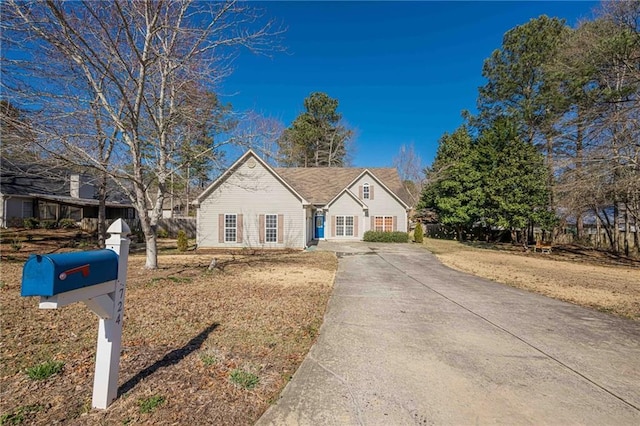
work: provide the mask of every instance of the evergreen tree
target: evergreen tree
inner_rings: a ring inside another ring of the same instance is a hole
[[[518,241],[517,231],[520,231],[520,242],[526,242],[526,228],[533,223],[548,226],[554,215],[547,207],[548,203],[549,189],[543,156],[530,144],[522,140],[518,134],[516,123],[511,119],[501,118],[494,121],[493,126],[482,131],[476,146],[477,171],[482,175],[483,207],[483,219],[487,225],[510,230],[513,243]]]
[[[353,135],[353,131],[345,127],[341,122],[342,116],[337,112],[338,100],[331,98],[326,93],[314,92],[304,100],[305,111],[296,118],[290,127],[285,130],[278,141],[278,147],[281,165],[292,167],[341,167],[347,164],[348,143]]]
[[[427,180],[417,209],[433,209],[437,213],[441,223],[455,228],[458,240],[464,239],[463,230],[470,227],[481,217],[483,200],[483,194],[481,186],[481,176],[476,167],[477,159],[472,140],[467,128],[463,126],[450,135],[446,133],[440,140],[438,150],[433,165],[426,170]]]

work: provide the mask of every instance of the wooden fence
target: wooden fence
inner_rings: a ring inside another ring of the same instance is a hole
[[[158,221],[157,230],[157,235],[169,238],[177,238],[177,231],[184,230],[188,238],[196,238],[196,218],[165,218]],[[81,224],[82,230],[92,233],[97,232],[98,224],[98,220],[95,218],[83,218]],[[126,219],[125,221],[129,226],[133,233],[138,232],[141,228],[139,219]],[[116,219],[108,219],[106,225],[107,227]]]

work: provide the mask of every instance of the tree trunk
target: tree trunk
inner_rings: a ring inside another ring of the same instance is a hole
[[[108,176],[104,173],[102,173],[99,183],[98,188],[98,197],[99,201],[98,212],[98,222],[97,226],[98,240],[98,246],[101,248],[105,248],[106,232],[106,199],[107,193],[106,189]]]
[[[600,249],[601,241],[601,222],[599,217],[596,211],[596,249]]]
[[[525,250],[528,249],[527,244],[527,229],[525,228],[520,230],[520,242],[523,246]]]
[[[584,235],[584,228],[583,215],[581,212],[576,215],[576,240],[581,241]]]
[[[146,260],[144,268],[147,269],[157,269],[158,265],[157,260],[157,242],[156,227],[151,225],[149,216],[147,212],[140,220],[141,227],[145,237],[146,249]]]
[[[579,181],[583,180],[583,147],[582,116],[582,109],[578,106],[578,123],[576,131],[576,174]],[[578,205],[576,213],[576,236],[579,241],[584,235],[583,211],[581,205]]]
[[[631,231],[628,212],[628,207],[629,206],[625,205],[624,220],[625,233],[624,238],[624,250],[625,256],[629,256],[630,254],[630,243]]]
[[[145,236],[146,244],[146,256],[145,269],[157,269],[158,265],[157,260],[157,239],[155,227],[153,227],[153,231],[149,236]]]
[[[613,218],[613,234],[612,249],[613,253],[619,253],[620,249],[620,235],[619,224],[620,226],[618,201],[614,199],[613,213],[614,217]]]
[[[605,232],[610,244],[610,251],[613,251],[616,244],[615,235],[612,233],[614,232],[611,228],[611,223],[607,214],[605,210],[603,213],[604,213],[604,217],[607,221],[604,221],[600,218],[598,213],[597,210],[594,210],[600,221],[604,227]]]

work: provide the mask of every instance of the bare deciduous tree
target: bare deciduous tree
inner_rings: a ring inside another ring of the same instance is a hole
[[[405,188],[412,198],[414,204],[417,203],[423,188],[425,176],[424,175],[424,166],[421,158],[415,151],[414,144],[411,143],[407,145],[403,144],[400,148],[397,155],[393,160],[394,167],[396,168],[403,183]]]
[[[157,1],[67,2],[51,0],[45,2],[8,0],[2,4],[3,26],[3,42],[10,40],[4,53],[5,72],[16,71],[5,90],[22,105],[29,105],[40,114],[40,143],[50,154],[62,156],[106,174],[112,178],[129,197],[139,216],[147,247],[146,268],[157,268],[156,224],[161,215],[171,176],[179,169],[175,163],[178,133],[185,119],[186,89],[195,83],[202,87],[212,88],[230,72],[229,61],[241,46],[256,52],[272,49],[272,36],[278,32],[272,22],[261,23],[256,11],[247,4],[238,2]],[[72,131],[91,118],[95,121],[86,134]],[[114,145],[101,147],[94,142],[107,139]]]

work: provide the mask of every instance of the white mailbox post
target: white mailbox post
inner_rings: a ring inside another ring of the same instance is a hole
[[[24,265],[21,296],[40,296],[39,308],[44,309],[57,309],[75,302],[84,302],[99,318],[99,324],[92,404],[94,408],[105,409],[116,399],[123,325],[129,245],[130,241],[126,237],[130,232],[130,227],[119,218],[107,230],[111,237],[106,241],[107,250],[100,250],[49,255],[32,255]]]
[[[100,317],[99,324],[92,404],[94,408],[106,409],[116,398],[117,392],[124,312],[129,246],[130,240],[126,237],[130,231],[128,225],[123,221],[119,219],[110,226],[107,231],[111,236],[106,241],[106,248],[115,252],[119,256],[118,269],[118,276],[116,280],[115,291],[108,295],[112,301],[108,305],[111,315],[102,317],[91,305],[87,305]]]

